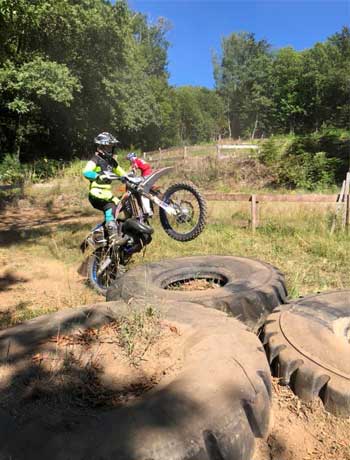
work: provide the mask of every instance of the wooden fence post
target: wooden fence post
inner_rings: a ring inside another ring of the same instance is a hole
[[[342,226],[344,229],[347,224],[348,204],[348,198],[350,191],[350,172],[348,172],[346,176],[345,182],[344,197],[344,206],[342,220]]]
[[[335,212],[333,219],[332,225],[330,231],[331,236],[334,232],[336,228],[338,215],[340,212],[342,205],[343,200],[345,196],[345,181],[343,181],[341,189],[339,194],[337,198],[337,204]]]
[[[218,160],[220,157],[220,146],[218,143],[216,146],[216,154]]]
[[[184,146],[183,158],[186,159],[187,155],[187,146]]]
[[[252,232],[254,233],[258,224],[258,204],[257,197],[254,193],[252,196],[251,194],[251,224]]]

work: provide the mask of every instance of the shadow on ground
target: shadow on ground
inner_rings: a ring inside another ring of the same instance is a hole
[[[20,335],[16,334],[16,343],[11,354],[11,330],[3,331],[0,338],[0,364],[2,373],[10,366],[14,366],[15,371],[10,378],[0,378],[0,459],[32,460],[40,458],[93,460],[100,459],[137,460],[145,442],[147,450],[154,439],[157,447],[156,458],[167,458],[174,447],[161,443],[157,445],[157,435],[153,440],[149,433],[161,433],[160,437],[168,439],[172,432],[179,433],[192,418],[200,418],[200,409],[196,404],[179,393],[166,388],[159,391],[157,396],[148,398],[146,393],[143,398],[132,403],[132,409],[126,405],[110,404],[109,394],[111,390],[100,382],[98,372],[90,366],[83,366],[68,355],[62,356],[64,365],[52,375],[45,372],[40,359],[40,342],[47,337],[48,331],[37,328],[24,330]],[[67,333],[75,326],[71,319],[61,324],[61,333]],[[186,452],[186,436],[182,439],[172,439],[177,448]],[[167,412],[157,402],[161,400],[166,402]],[[70,373],[70,379],[65,378],[68,369]],[[54,350],[55,344],[51,342],[51,349]],[[98,319],[93,325],[98,327]]]
[[[74,217],[72,216],[68,216],[64,218],[55,218],[44,220],[41,222],[40,226],[25,226],[22,224],[12,224],[7,230],[0,230],[0,247],[6,247],[23,244],[23,243],[56,233],[58,231],[68,231],[74,233],[83,230],[89,230],[93,225],[93,220],[90,222],[73,222],[63,223],[70,220]],[[96,218],[96,223],[99,221]],[[74,216],[75,219],[78,216]]]
[[[9,290],[12,286],[16,284],[21,283],[27,282],[27,279],[20,277],[16,275],[10,271],[6,271],[1,277],[0,275],[0,292]]]

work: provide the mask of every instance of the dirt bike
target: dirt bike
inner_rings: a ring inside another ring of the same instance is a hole
[[[176,183],[169,186],[163,194],[155,185],[158,179],[169,172],[173,168],[167,167],[157,170],[145,178],[126,176],[122,178],[108,171],[102,173],[111,181],[122,180],[125,184],[125,191],[116,208],[115,218],[117,225],[118,233],[112,237],[108,235],[104,222],[99,224],[89,233],[80,246],[83,254],[89,247],[92,251],[87,263],[87,274],[91,286],[100,293],[105,295],[107,290],[119,276],[123,274],[133,254],[139,252],[151,242],[154,230],[150,223],[150,212],[146,213],[146,208],[153,209],[156,204],[159,208],[159,215],[161,226],[169,236],[175,240],[185,242],[196,238],[205,228],[207,210],[205,200],[199,191],[192,183],[186,182]],[[150,207],[145,205],[145,200],[149,200]]]

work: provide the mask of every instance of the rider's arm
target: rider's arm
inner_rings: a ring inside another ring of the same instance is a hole
[[[94,161],[90,160],[86,165],[83,171],[83,176],[89,180],[94,180],[98,177],[98,173],[95,170],[97,165],[96,164]]]
[[[138,168],[137,161],[136,159],[132,159],[131,161],[131,165],[134,170],[136,170]]]
[[[119,176],[126,176],[127,174],[127,173],[122,167],[118,165],[118,166],[113,169],[113,172]]]

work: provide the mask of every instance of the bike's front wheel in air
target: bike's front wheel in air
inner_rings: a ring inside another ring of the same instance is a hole
[[[175,240],[184,242],[195,239],[203,230],[206,224],[207,210],[206,201],[197,188],[192,183],[184,182],[177,183],[169,187],[165,192],[162,199],[166,203],[175,211],[174,215],[168,213],[160,207],[159,211],[160,221],[163,228],[168,235]]]
[[[89,257],[88,264],[88,277],[90,285],[98,292],[103,295],[106,295],[107,290],[116,280],[121,274],[123,268],[119,263],[118,255],[113,253],[111,250],[107,251],[106,248],[99,248]]]

